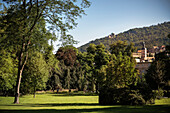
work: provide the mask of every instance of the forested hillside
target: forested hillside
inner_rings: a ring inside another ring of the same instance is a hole
[[[125,40],[129,42],[133,42],[137,48],[137,49],[141,49],[142,48],[142,44],[143,40],[145,41],[147,49],[148,48],[150,48],[154,46],[155,45],[157,46],[166,45],[170,42],[169,41],[167,37],[168,34],[170,34],[170,22],[164,22],[164,23],[156,25],[155,25],[148,27],[139,28],[131,29],[122,33],[120,33],[116,35],[115,36],[113,32],[111,35],[110,35],[103,38],[97,39],[86,44],[78,48],[82,52],[86,51],[86,48],[90,45],[88,44],[93,43],[97,45],[101,43],[102,43],[107,47],[105,48],[109,49],[109,45],[118,40],[120,40],[125,41]]]

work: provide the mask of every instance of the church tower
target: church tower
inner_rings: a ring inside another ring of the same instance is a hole
[[[143,44],[144,56],[144,61],[147,57],[147,49],[145,45],[145,42],[143,40]]]

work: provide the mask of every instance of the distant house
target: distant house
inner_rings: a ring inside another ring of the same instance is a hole
[[[140,74],[141,76],[141,74],[145,74],[147,69],[148,69],[151,64],[151,61],[152,63],[155,59],[155,54],[159,54],[157,53],[165,51],[165,47],[164,45],[160,46],[153,46],[153,48],[147,50],[146,46],[145,48],[145,44],[143,41],[143,47],[142,49],[137,51],[137,53],[134,53],[132,54],[135,59],[137,63],[135,68],[139,70]]]
[[[110,37],[110,39],[115,37],[115,35],[116,34],[112,33],[108,36],[109,39]]]
[[[164,45],[160,46],[153,46],[153,48],[149,49],[146,48],[145,45],[146,44],[143,44],[144,46],[141,50],[139,50],[135,53],[132,54],[135,59],[137,63],[142,62],[153,62],[153,61],[155,58],[155,54],[157,54],[161,52],[165,51],[165,46]]]

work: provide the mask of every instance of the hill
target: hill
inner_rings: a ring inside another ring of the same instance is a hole
[[[118,40],[126,41],[129,42],[133,42],[137,48],[137,49],[141,49],[142,48],[142,44],[143,40],[145,41],[147,49],[148,48],[150,48],[154,46],[168,45],[168,43],[170,43],[167,37],[168,34],[170,34],[170,22],[164,22],[164,23],[156,25],[153,25],[149,27],[137,28],[131,29],[122,33],[120,33],[116,35],[113,33],[105,37],[91,41],[88,43],[78,48],[81,52],[85,52],[87,47],[89,46],[89,44],[93,43],[97,45],[101,43],[103,43],[106,47],[107,51],[109,49],[109,45],[113,43]]]

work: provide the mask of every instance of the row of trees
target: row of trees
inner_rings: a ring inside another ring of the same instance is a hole
[[[138,72],[135,68],[135,62],[131,54],[135,51],[133,44],[128,44],[127,42],[119,41],[112,44],[108,52],[103,44],[96,45],[92,44],[87,48],[87,52],[82,53],[78,51],[75,47],[71,46],[60,47],[55,55],[52,52],[52,46],[48,46],[44,51],[39,51],[35,50],[30,52],[30,56],[23,72],[21,87],[21,93],[24,94],[33,93],[35,98],[35,92],[38,90],[55,90],[58,88],[74,89],[76,88],[79,90],[85,90],[96,91],[96,93],[100,92],[100,95],[107,94],[114,94],[115,98],[120,102],[120,100],[124,102],[129,99],[130,98],[135,98],[139,101],[142,101],[140,104],[146,103],[145,100],[149,101],[155,95],[152,93],[152,89],[158,89],[163,87],[168,86],[169,78],[169,74],[168,67],[169,63],[168,50],[163,53],[157,54],[159,55],[148,70],[147,74],[146,74],[144,79],[141,80],[138,75]],[[0,60],[2,65],[1,66],[1,91],[5,94],[14,92],[15,82],[16,82],[17,64],[17,60],[15,54],[13,55],[9,51],[5,53],[5,51],[1,50],[2,56]],[[128,92],[131,90],[135,90],[142,87],[142,92],[145,96],[137,97],[136,92]],[[123,100],[120,96],[125,94],[131,96]],[[111,100],[117,104],[114,99]],[[160,64],[159,62],[165,62]],[[151,95],[148,97],[145,95]],[[129,102],[126,101],[129,105]],[[147,98],[143,100],[143,98]],[[119,93],[122,92],[122,94]]]
[[[70,89],[77,88],[80,90],[90,90],[98,92],[103,85],[107,83],[107,87],[112,87],[113,82],[116,87],[121,87],[132,84],[132,79],[135,78],[137,73],[134,67],[135,64],[133,60],[132,56],[129,56],[134,50],[133,44],[129,45],[125,42],[120,41],[113,44],[110,49],[111,54],[105,50],[105,46],[103,44],[97,45],[92,44],[87,48],[87,52],[82,53],[78,51],[75,47],[71,46],[60,47],[55,55],[52,52],[52,46],[49,45],[44,51],[41,51],[36,49],[32,49],[29,53],[27,64],[24,69],[22,78],[21,87],[21,93],[24,94],[36,92],[36,90],[43,90],[50,89],[55,90],[57,86],[60,87]],[[18,62],[15,51],[14,52],[13,56],[11,52],[4,48],[1,51],[1,55],[0,59],[1,65],[1,94],[3,91],[4,95],[9,93],[14,92],[14,88],[17,77],[17,64]],[[119,50],[121,46],[121,51]],[[126,78],[126,81],[123,79]],[[5,54],[5,50],[7,51]]]

